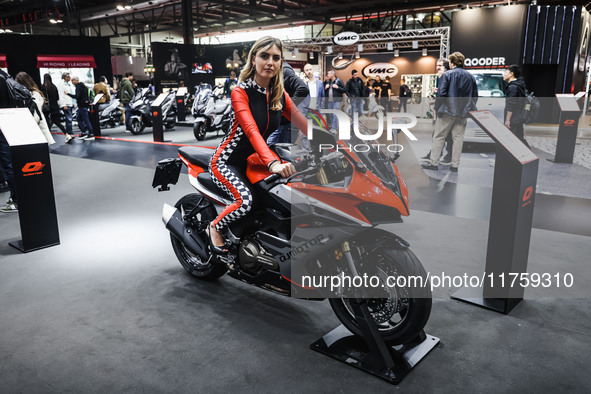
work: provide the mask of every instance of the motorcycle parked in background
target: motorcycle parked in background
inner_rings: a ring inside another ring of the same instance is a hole
[[[192,114],[195,119],[193,129],[195,138],[200,141],[205,139],[206,133],[221,130],[225,132],[231,127],[232,119],[232,112],[231,99],[223,96],[223,87],[219,86],[212,90],[211,84],[201,84],[196,89],[195,96],[192,107]]]
[[[151,127],[153,122],[153,118],[151,109],[151,105],[156,98],[150,94],[151,90],[150,88],[144,88],[139,92],[138,92],[130,104],[131,108],[131,117],[129,121],[131,134],[138,135],[144,132],[145,127]],[[170,91],[162,103],[161,106],[162,119],[164,127],[167,130],[174,128],[177,116],[175,92]]]
[[[114,98],[109,102],[98,105],[100,128],[106,128],[111,127],[111,128],[119,126],[121,123],[121,119],[122,113],[120,107],[120,99]]]

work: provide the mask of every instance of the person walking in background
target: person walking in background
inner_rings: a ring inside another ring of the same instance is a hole
[[[305,74],[304,81],[308,86],[310,101],[310,108],[317,109],[323,107],[323,99],[325,96],[324,84],[319,80],[314,77],[313,68],[312,64],[306,64],[303,69]]]
[[[75,86],[75,94],[70,96],[76,99],[78,106],[78,117],[77,115],[78,126],[83,133],[79,136],[85,140],[94,140],[95,138],[93,131],[92,126],[90,122],[88,112],[90,104],[88,93],[88,89],[84,83],[80,82],[78,77],[72,77],[72,82]]]
[[[412,97],[412,92],[409,86],[406,84],[404,79],[401,79],[401,85],[399,91],[399,96],[400,104],[398,110],[398,112],[407,112],[407,105],[408,99]]]
[[[70,95],[74,93],[74,88],[70,81],[70,74],[66,72],[62,74],[62,78],[61,82],[57,85],[59,96],[59,106],[63,111],[66,118],[66,123],[65,128],[67,134],[71,135],[73,134],[72,127],[72,122],[74,102]]]
[[[102,93],[104,97],[101,97],[97,103],[98,104],[103,104],[111,101],[110,89],[107,83],[107,80],[105,76],[101,76],[100,78],[100,82],[96,83],[93,87],[93,89],[95,96]]]
[[[230,97],[231,93],[231,92],[237,84],[238,82],[237,78],[236,73],[233,69],[230,73],[230,74],[229,78],[227,78],[224,84],[224,94],[226,97]]]
[[[346,93],[345,85],[344,85],[343,81],[336,77],[334,69],[327,72],[327,79],[325,85],[325,96],[327,99],[327,109],[339,109],[342,99],[343,94]],[[329,114],[330,123],[330,127],[335,130],[338,130],[338,121],[337,116],[333,114]]]
[[[439,59],[436,63],[436,68],[437,74],[436,81],[436,85],[434,89],[434,92],[437,98],[438,87],[440,79],[444,72],[448,71],[450,68],[448,59]],[[440,161],[440,164],[447,165],[451,164],[452,151],[453,145],[453,141],[451,133],[449,133],[445,141],[445,148],[447,153],[442,161]],[[431,152],[430,150],[425,156],[420,159],[429,161]],[[435,112],[433,123],[435,123],[437,117]]]
[[[516,65],[510,65],[505,71],[503,75],[504,80],[508,83],[506,90],[506,102],[504,111],[505,125],[508,128],[529,148],[529,145],[525,139],[524,134],[524,112],[526,92],[526,86],[521,74],[521,69]]]
[[[351,117],[353,117],[355,112],[359,113],[358,114],[359,118],[363,115],[363,102],[362,98],[364,93],[364,83],[359,77],[358,70],[352,70],[352,75],[351,79],[347,82],[346,87],[347,94],[351,101]]]
[[[51,130],[52,125],[55,124],[65,136],[65,142],[68,143],[76,136],[72,131],[69,134],[61,123],[59,108],[59,92],[56,86],[52,82],[52,77],[48,74],[44,74],[44,82],[40,88],[48,103],[47,108],[44,112],[49,130]]]
[[[32,78],[25,72],[21,72],[16,75],[15,80],[19,83],[27,88],[31,93],[37,107],[37,111],[33,115],[34,118],[47,141],[49,145],[56,143],[49,130],[45,117],[42,112],[42,108],[45,101],[45,99],[42,93]]]
[[[458,170],[467,120],[470,111],[476,110],[476,102],[479,97],[475,77],[463,68],[465,56],[459,52],[454,52],[449,57],[451,70],[442,74],[440,79],[435,107],[437,114],[431,154],[430,163],[422,165],[424,169],[437,170],[440,157],[446,137],[451,132],[453,140],[452,159],[450,170],[454,172]]]
[[[131,108],[130,103],[134,96],[135,92],[131,81],[133,78],[133,73],[127,72],[121,82],[119,86],[119,96],[125,110],[125,121],[127,130],[131,130]]]

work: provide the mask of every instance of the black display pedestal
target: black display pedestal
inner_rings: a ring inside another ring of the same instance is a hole
[[[152,117],[153,139],[156,142],[164,142],[163,131],[163,124],[161,104],[168,95],[167,93],[161,93],[152,104],[150,109]]]
[[[93,103],[90,107],[89,112],[89,119],[93,130],[93,134],[97,137],[101,137],[101,131],[99,117],[98,104],[94,105]]]
[[[182,121],[182,122],[186,120],[186,108],[185,104],[184,95],[177,95],[176,97],[177,115],[178,121]]]
[[[391,346],[384,342],[374,321],[367,307],[366,300],[362,299],[351,299],[351,305],[364,338],[354,335],[342,325],[339,326],[312,344],[311,349],[343,362],[395,384],[400,383],[405,376],[439,343],[439,339],[426,334],[422,331],[414,340],[403,346]]]
[[[9,144],[15,181],[15,185],[22,240],[8,243],[23,252],[28,252],[60,244],[57,217],[48,144],[28,109],[24,108],[0,109],[0,128]]]
[[[577,134],[578,132],[578,125],[581,112],[578,102],[573,94],[555,94],[560,108],[559,126],[557,143],[555,157],[553,162],[558,163],[567,163],[572,164],[573,160]]]
[[[532,225],[539,159],[489,111],[472,111],[471,115],[478,125],[495,140],[497,149],[495,165],[489,231],[484,280],[480,287],[466,287],[457,291],[452,298],[464,301],[506,314],[510,312],[523,298],[524,289],[520,284],[520,280],[513,281],[513,275],[527,273],[527,266]]]

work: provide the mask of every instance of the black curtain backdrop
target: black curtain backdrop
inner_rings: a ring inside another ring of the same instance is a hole
[[[37,65],[37,55],[93,55],[97,67],[94,71],[95,82],[98,82],[99,77],[104,75],[112,85],[113,80],[110,44],[109,39],[100,37],[74,37],[27,35],[10,35],[2,34],[0,38],[0,53],[7,54],[8,72],[13,76],[22,71],[27,72],[39,86],[41,84],[39,72]]]
[[[177,87],[180,79],[184,79],[187,87],[193,92],[193,88],[202,81],[213,85],[215,78],[227,77],[231,71],[225,66],[228,60],[234,61],[238,60],[240,67],[235,70],[238,76],[253,42],[249,42],[217,45],[179,44],[152,42],[152,48],[153,60],[155,69],[154,78],[154,84],[157,92],[161,92],[163,87]]]

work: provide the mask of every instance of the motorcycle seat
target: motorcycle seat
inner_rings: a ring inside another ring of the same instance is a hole
[[[110,103],[101,103],[103,104],[99,104],[98,109],[100,111],[102,111],[107,108],[112,104]]]
[[[194,147],[187,146],[179,148],[178,153],[190,163],[201,167],[207,169],[209,165],[211,158],[215,150],[207,148],[201,147]]]
[[[207,189],[212,192],[223,197],[228,198],[228,196],[226,192],[222,189],[217,186],[213,181],[209,172],[204,172],[199,174],[198,173],[197,179],[199,182],[201,184]]]

